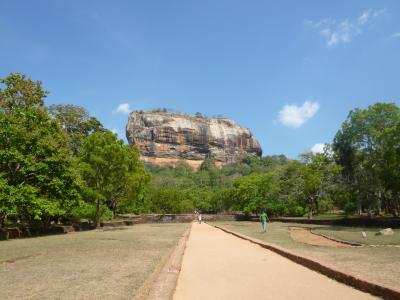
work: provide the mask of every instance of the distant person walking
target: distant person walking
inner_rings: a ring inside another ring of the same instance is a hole
[[[264,210],[264,212],[260,215],[260,219],[262,228],[262,232],[266,232],[267,230],[267,222],[269,223],[270,221],[267,215]]]
[[[198,214],[198,223],[201,224],[202,222],[202,216],[199,212]]]

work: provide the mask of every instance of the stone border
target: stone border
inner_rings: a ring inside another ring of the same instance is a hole
[[[357,247],[391,247],[400,248],[400,245],[392,244],[365,244],[356,242],[352,242],[344,240],[337,239],[330,236],[319,233],[314,232],[313,229],[310,229],[311,233],[317,235],[321,236],[326,238],[337,242],[351,245]]]
[[[366,246],[366,244],[358,243],[359,242],[354,242],[343,240],[338,239],[331,237],[331,236],[320,233],[314,232],[312,228],[308,228],[312,234],[323,237],[330,240],[340,243],[345,244],[356,247],[362,247]]]
[[[174,294],[181,268],[183,256],[186,247],[186,243],[190,235],[192,223],[180,239],[175,247],[166,254],[150,276],[146,280],[134,297],[133,300],[168,300],[172,299]]]
[[[342,244],[348,246],[354,247],[358,246],[362,246],[363,245],[354,244],[350,242],[339,240],[320,234],[314,233],[311,228],[307,227],[301,227],[292,226],[288,227],[289,231],[289,235],[293,241],[311,246],[323,247],[324,248],[338,248],[338,246],[319,245],[317,244],[310,243],[305,240],[299,240],[292,236],[292,232],[296,230],[302,230],[308,232],[311,236],[315,236],[320,238],[321,239],[326,240],[330,242],[333,242],[340,245]]]
[[[385,299],[391,300],[400,299],[400,291],[396,290],[361,279],[349,274],[347,274],[334,268],[326,266],[309,258],[294,253],[275,245],[266,243],[263,241],[256,239],[237,233],[216,225],[208,224],[223,231],[250,242],[272,251],[314,271],[318,272],[337,281],[353,287],[360,290]]]
[[[308,224],[321,225],[340,226],[353,227],[376,227],[385,228],[389,227],[394,228],[400,228],[400,217],[365,217],[355,217],[339,219],[330,220],[306,219],[298,219],[281,217],[279,218],[271,218],[270,220],[275,222],[290,223]],[[256,218],[250,216],[247,221],[256,221]]]

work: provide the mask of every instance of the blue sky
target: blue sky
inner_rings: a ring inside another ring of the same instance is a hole
[[[356,107],[365,107],[378,101],[400,103],[400,1],[236,1],[232,0],[174,1],[41,1],[0,0],[0,77],[12,72],[22,72],[37,80],[41,80],[50,94],[46,103],[70,103],[84,106],[108,128],[117,130],[120,137],[124,137],[127,118],[126,110],[146,109],[165,107],[189,113],[201,112],[209,116],[221,114],[252,130],[261,143],[265,154],[285,154],[293,158],[317,144],[331,141],[350,110]]]

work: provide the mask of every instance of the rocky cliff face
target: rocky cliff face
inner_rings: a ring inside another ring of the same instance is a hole
[[[179,113],[163,112],[152,112],[132,112],[129,117],[128,123],[126,129],[127,138],[130,144],[138,145],[143,160],[149,162],[164,165],[164,164],[171,165],[182,159],[186,161],[195,168],[199,166],[204,159],[209,158],[215,159],[218,165],[224,165],[238,162],[246,155],[256,155],[261,156],[262,152],[261,147],[250,131],[237,125],[232,120],[221,118],[214,118],[194,117]]]

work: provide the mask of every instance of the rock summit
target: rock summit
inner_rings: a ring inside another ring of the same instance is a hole
[[[241,161],[244,157],[250,155],[261,156],[262,150],[259,143],[252,134],[250,130],[237,125],[234,121],[224,118],[209,118],[198,115],[192,116],[186,114],[166,111],[155,110],[153,111],[135,111],[130,114],[126,130],[126,135],[129,143],[138,146],[143,161],[160,165],[175,165],[178,161],[184,160],[194,168],[198,168],[205,159],[209,158],[214,160],[218,166],[237,163]]]

